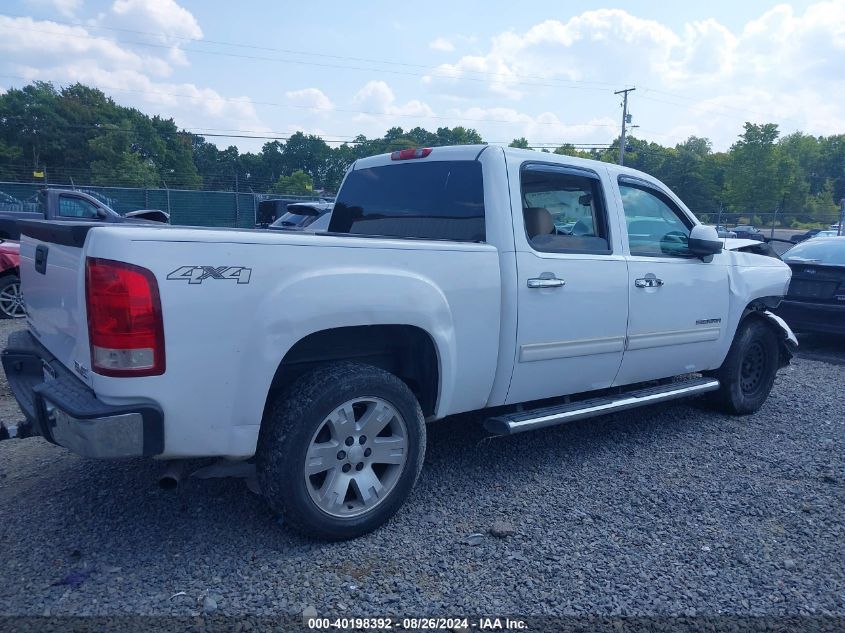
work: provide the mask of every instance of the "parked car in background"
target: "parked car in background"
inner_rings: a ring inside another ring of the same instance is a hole
[[[719,237],[722,238],[736,238],[737,234],[733,231],[729,229],[724,225],[715,225],[715,228]]]
[[[38,202],[28,207],[28,211],[8,211],[0,212],[0,239],[19,239],[20,235],[19,220],[85,221],[94,222],[120,223],[127,222],[133,223],[163,222],[163,216],[169,220],[169,215],[159,210],[140,210],[131,213],[135,217],[122,216],[94,196],[81,191],[47,188],[41,190],[38,195]]]
[[[804,233],[798,234],[791,236],[790,241],[796,244],[811,238],[815,237],[823,229],[814,228],[809,230]]]
[[[6,319],[11,318],[20,318],[25,316],[24,306],[21,293],[19,273],[20,245],[17,241],[0,240],[0,318]]]
[[[737,238],[744,239],[752,239],[760,241],[766,241],[763,233],[756,228],[750,225],[737,225],[732,230],[735,234]]]
[[[281,219],[288,211],[288,206],[295,205],[307,204],[311,205],[315,204],[319,205],[332,204],[329,200],[322,199],[316,200],[312,199],[292,198],[273,198],[271,199],[261,200],[258,204],[256,212],[256,221],[255,228],[268,228],[275,222]]]
[[[325,202],[307,202],[303,203],[292,203],[287,205],[285,213],[266,228],[273,230],[302,230],[308,227],[321,217],[332,210],[333,204]]]
[[[322,215],[309,225],[306,230],[310,232],[327,232],[330,225],[332,214],[331,209],[330,211]]]
[[[795,331],[845,334],[845,237],[817,237],[793,247],[782,258],[792,270],[792,278],[786,296],[776,311]]]

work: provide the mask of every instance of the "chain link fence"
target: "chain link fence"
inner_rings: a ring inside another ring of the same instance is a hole
[[[163,188],[131,188],[125,187],[49,185],[38,183],[0,182],[0,211],[24,211],[35,210],[38,191],[46,186],[79,191],[93,196],[120,214],[141,209],[159,209],[170,214],[172,225],[248,228],[253,228],[258,220],[258,205],[263,200],[278,198],[307,201],[320,200],[317,196],[280,195],[250,192],[192,190]]]

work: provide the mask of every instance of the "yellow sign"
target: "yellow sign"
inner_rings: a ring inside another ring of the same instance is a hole
[[[44,176],[44,171],[42,170],[43,171],[35,170],[37,171],[33,171],[33,177],[39,178],[43,178]]]

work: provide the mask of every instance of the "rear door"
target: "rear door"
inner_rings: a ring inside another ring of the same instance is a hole
[[[510,166],[510,183],[520,183],[520,190],[512,192],[512,200],[517,270],[518,321],[516,358],[507,403],[515,403],[610,387],[621,363],[628,315],[626,263],[609,221],[605,183],[599,173],[591,170],[554,164],[527,163]]]
[[[618,182],[619,202],[623,208],[628,242],[628,278],[629,314],[626,349],[616,384],[621,385],[661,378],[713,368],[722,347],[719,343],[728,321],[729,295],[727,256],[722,254],[702,260],[689,252],[687,242],[694,220],[663,190],[650,182],[634,178],[621,177]]]

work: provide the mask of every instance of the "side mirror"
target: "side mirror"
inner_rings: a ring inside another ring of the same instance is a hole
[[[689,238],[688,247],[690,252],[695,255],[700,257],[704,257],[720,253],[723,248],[723,241],[719,238],[717,230],[713,227],[702,225],[697,225],[692,228]]]

